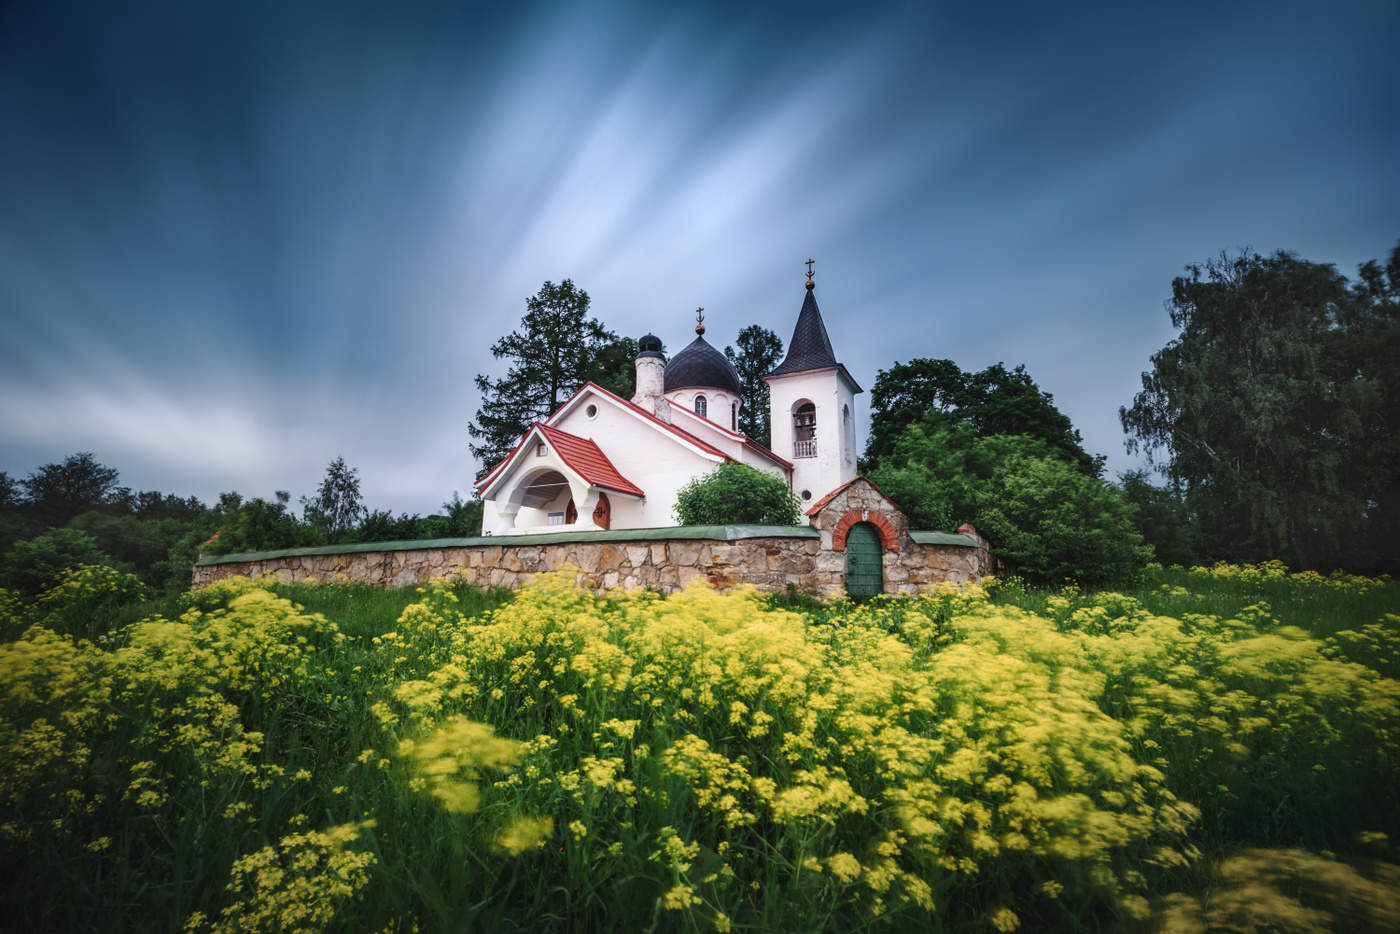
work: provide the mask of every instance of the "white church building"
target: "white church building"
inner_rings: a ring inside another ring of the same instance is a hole
[[[475,487],[484,504],[483,534],[501,535],[578,530],[653,528],[677,525],[673,510],[680,489],[728,461],[737,461],[786,480],[805,510],[856,477],[855,395],[863,391],[836,358],[814,296],[814,285],[809,272],[804,299],[784,361],[763,379],[769,385],[772,451],[738,431],[738,413],[743,403],[738,372],[723,354],[704,339],[703,321],[696,326],[697,338],[667,361],[659,338],[649,334],[639,340],[635,393],[629,401],[589,382],[546,419],[531,426],[508,455],[478,479]]]

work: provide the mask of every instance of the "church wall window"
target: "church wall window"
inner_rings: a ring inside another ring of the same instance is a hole
[[[854,434],[850,406],[848,405],[843,405],[843,441],[845,448],[845,459],[848,463],[853,460],[854,442]]]
[[[707,417],[707,398],[703,395],[696,395],[694,402],[694,412],[702,417]]]
[[[797,403],[793,410],[793,427],[794,449],[793,454],[795,458],[815,457],[817,453],[816,443],[816,406],[810,401],[802,400]]]
[[[731,410],[731,430],[736,431],[738,430],[737,425],[737,414],[739,406],[737,402],[733,402]]]

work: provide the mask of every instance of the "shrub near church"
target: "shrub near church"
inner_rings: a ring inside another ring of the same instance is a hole
[[[675,509],[676,520],[682,525],[753,524],[766,525],[798,525],[800,512],[797,499],[782,480],[742,464],[730,462],[720,465],[711,475],[694,480],[679,492]]]

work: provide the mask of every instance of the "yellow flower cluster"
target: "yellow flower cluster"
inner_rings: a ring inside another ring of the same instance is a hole
[[[284,836],[275,847],[268,846],[234,861],[227,890],[234,900],[212,924],[201,912],[186,920],[185,932],[213,931],[217,934],[242,934],[246,932],[324,930],[333,922],[344,904],[354,899],[369,881],[369,869],[376,861],[372,853],[348,848],[363,832],[374,827],[373,820]]]
[[[719,595],[701,584],[667,599],[640,592],[594,600],[563,574],[543,577],[487,617],[468,619],[434,591],[402,615],[397,636],[444,663],[398,689],[402,726],[418,722],[422,683],[442,692],[464,683],[481,687],[474,712],[521,734],[545,735],[522,750],[520,772],[495,785],[570,825],[572,841],[605,861],[643,830],[649,814],[691,810],[695,836],[682,839],[672,824],[653,830],[671,877],[663,906],[710,920],[741,917],[754,881],[777,865],[816,866],[819,871],[789,877],[792,896],[865,906],[871,913],[936,911],[944,893],[994,867],[1063,865],[1067,874],[1088,877],[1110,903],[1140,890],[1137,860],[1188,861],[1192,852],[1185,836],[1198,811],[1168,791],[1161,770],[1134,757],[1133,732],[1098,705],[1109,681],[1080,636],[1065,635],[1052,620],[992,608],[979,588],[948,589],[933,598],[890,606],[841,606],[831,625],[816,626],[801,615],[766,607],[751,590]],[[1016,897],[1032,898],[1029,884]]]
[[[542,576],[491,611],[472,614],[447,587],[424,587],[395,622],[353,636],[252,581],[229,579],[192,595],[178,618],[149,618],[91,640],[34,621],[72,623],[87,597],[128,583],[90,571],[58,587],[39,610],[0,595],[3,622],[23,634],[0,648],[0,844],[6,854],[107,868],[131,849],[124,834],[228,840],[228,872],[183,909],[189,931],[345,928],[414,923],[403,906],[448,904],[455,885],[481,885],[459,900],[487,905],[498,883],[504,905],[527,891],[570,893],[569,911],[656,927],[829,929],[839,927],[1032,929],[1072,912],[1127,927],[1153,920],[1152,881],[1195,866],[1202,825],[1272,829],[1282,806],[1323,810],[1348,792],[1382,798],[1400,768],[1400,682],[1386,676],[1400,659],[1400,615],[1320,636],[1283,622],[1260,591],[1236,612],[1157,615],[1127,593],[1062,591],[1026,610],[994,600],[997,585],[942,588],[922,598],[834,604],[808,615],[777,607],[750,589],[718,594],[701,583],[669,597],[640,591],[595,598],[568,572]],[[1367,579],[1297,575],[1268,565],[1193,569],[1189,574],[1333,594],[1376,593]],[[408,875],[394,846],[456,847],[452,859],[424,858],[451,881],[414,880],[412,897],[367,895]],[[1188,895],[1155,907],[1190,927],[1234,923],[1234,902]],[[1254,863],[1227,863],[1223,879],[1247,888],[1264,877]],[[1282,862],[1301,873],[1313,857],[1288,856]]]
[[[477,782],[483,770],[508,768],[518,761],[522,743],[496,736],[490,726],[458,716],[420,741],[402,740],[398,750],[400,756],[411,757],[426,786],[450,812],[465,814],[474,812],[479,808],[480,796]]]
[[[227,581],[189,598],[189,609],[177,619],[150,618],[88,641],[43,626],[130,588],[132,583],[105,569],[79,568],[25,611],[33,623],[18,640],[0,644],[0,762],[0,810],[7,814],[46,814],[46,823],[0,827],[0,845],[21,845],[32,857],[49,851],[105,855],[116,849],[107,827],[129,826],[137,815],[160,836],[185,827],[196,837],[258,823],[257,794],[312,777],[306,770],[289,776],[279,764],[263,761],[264,733],[244,728],[246,718],[292,702],[294,690],[313,689],[318,676],[311,663],[319,653],[335,651],[344,640],[334,623],[301,612],[289,602],[245,579]],[[363,884],[363,857],[339,852],[348,830],[286,838],[275,858],[291,862],[281,870],[255,871],[253,863],[236,863],[233,887],[254,886],[261,903],[280,879],[319,890],[328,877],[354,887]],[[314,851],[322,853],[324,872],[295,875]],[[295,916],[303,894],[283,894],[273,900]],[[305,918],[321,918],[328,901],[321,900]],[[237,915],[265,919],[266,906]],[[230,789],[243,789],[250,797],[231,799]],[[238,929],[231,915],[216,926]]]
[[[1389,576],[1369,577],[1349,574],[1339,571],[1324,575],[1315,571],[1289,572],[1287,566],[1281,561],[1273,560],[1257,564],[1236,565],[1225,562],[1218,562],[1208,567],[1196,566],[1189,569],[1189,576],[1194,579],[1258,584],[1268,582],[1287,582],[1293,585],[1342,592],[1346,591],[1363,593],[1387,585],[1390,581]]]

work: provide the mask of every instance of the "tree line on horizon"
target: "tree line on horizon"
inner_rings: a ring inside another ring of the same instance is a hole
[[[277,491],[271,499],[247,498],[235,491],[222,493],[215,504],[206,505],[197,498],[153,491],[135,492],[119,483],[119,470],[99,462],[92,452],[78,452],[59,462],[42,465],[20,480],[0,471],[0,587],[31,597],[55,584],[65,568],[89,564],[103,565],[137,575],[144,584],[165,592],[188,590],[192,564],[202,555],[345,543],[472,536],[480,531],[482,505],[479,500],[464,501],[455,491],[438,514],[427,517],[366,508],[361,494],[357,470],[338,457],[331,462],[314,496],[300,498],[300,515],[293,509],[289,492]]]
[[[1179,333],[1152,357],[1139,394],[1119,411],[1129,450],[1145,453],[1151,468],[1104,477],[1105,457],[1085,451],[1081,434],[1021,365],[964,372],[953,360],[918,358],[879,371],[871,392],[871,431],[859,469],[906,512],[915,528],[950,529],[969,521],[990,540],[1005,569],[1037,581],[1109,581],[1130,575],[1151,559],[1167,564],[1282,560],[1296,569],[1396,572],[1400,566],[1400,250],[1397,244],[1385,264],[1365,262],[1354,280],[1290,253],[1221,255],[1175,278],[1166,309]],[[340,543],[479,535],[482,503],[452,495],[439,515],[425,517],[365,508],[356,470],[337,457],[298,516],[285,490],[268,499],[224,492],[216,503],[120,486],[118,472],[83,451],[17,479],[0,472],[0,587],[34,594],[70,564],[102,563],[137,572],[147,584],[184,590],[197,555]],[[468,427],[470,451],[488,468],[507,453],[530,423],[546,417],[588,380],[627,398],[631,395],[636,347],[589,315],[589,296],[567,279],[528,298],[521,328],[496,341],[491,353],[510,362],[504,377],[477,376],[483,404]],[[741,430],[769,444],[767,390],[761,378],[781,361],[784,342],[768,329],[750,324],[723,350],[741,376]]]

